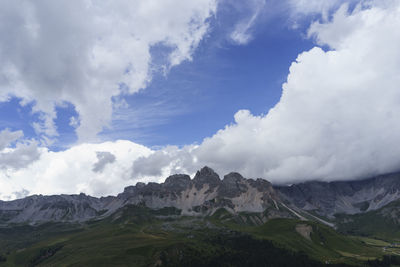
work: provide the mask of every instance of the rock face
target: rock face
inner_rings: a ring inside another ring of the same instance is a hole
[[[150,183],[146,186],[138,185],[125,188],[124,192],[118,195],[117,199],[122,200],[121,205],[132,204],[143,204],[148,207],[154,209],[158,209],[166,207],[174,207],[181,210],[183,215],[190,215],[209,214],[222,207],[233,213],[245,211],[250,212],[263,212],[266,208],[274,206],[277,201],[280,201],[271,184],[265,180],[259,179],[255,181],[243,178],[239,173],[231,173],[225,176],[223,180],[210,168],[205,167],[196,173],[192,181],[188,175],[174,175],[167,178],[164,184],[160,184]]]
[[[224,208],[232,213],[245,212],[262,212],[270,208],[275,209],[274,215],[278,216],[280,211],[277,204],[281,201],[272,186],[268,181],[261,179],[253,180],[243,178],[239,173],[231,173],[225,176],[223,180],[209,167],[204,167],[196,173],[192,180],[188,175],[178,174],[168,177],[164,183],[138,183],[134,186],[126,187],[122,193],[115,197],[96,198],[84,195],[31,196],[26,198],[8,202],[0,201],[0,223],[21,223],[25,222],[38,223],[52,221],[75,222],[81,222],[93,219],[106,217],[112,214],[117,210],[129,204],[138,205],[144,205],[152,209],[159,209],[167,207],[173,207],[179,209],[183,215],[203,216],[211,214],[220,208]]]
[[[354,214],[379,209],[392,202],[400,199],[400,174],[390,174],[364,180],[343,182],[310,182],[286,186],[273,187],[269,182],[263,179],[247,179],[238,173],[233,172],[226,175],[221,179],[210,167],[204,167],[196,173],[193,179],[183,174],[176,174],[167,178],[164,183],[138,183],[134,186],[127,186],[120,195],[98,198],[88,196],[84,194],[76,195],[62,195],[46,196],[36,195],[13,201],[0,201],[0,224],[21,223],[68,222],[81,222],[108,217],[127,205],[138,205],[145,206],[151,209],[161,209],[171,207],[178,209],[182,215],[199,216],[213,215],[218,209],[223,208],[232,214],[251,213],[260,213],[262,220],[274,217],[296,217],[304,220],[304,211],[314,211],[321,215],[331,217],[337,213]]]
[[[319,214],[330,217],[337,213],[354,214],[379,209],[393,201],[400,199],[400,173],[394,173],[357,181],[327,182],[309,182],[283,187],[274,187],[280,194],[280,196],[299,208],[305,210],[313,210]]]
[[[204,184],[208,184],[210,188],[211,189],[212,189],[219,185],[220,181],[218,174],[217,174],[210,168],[206,166],[207,167],[203,167],[199,172],[198,170],[193,180],[193,182],[195,186],[198,190],[202,188]]]
[[[55,221],[84,221],[88,218],[92,218],[100,215],[101,210],[104,205],[100,199],[81,194],[79,195],[66,195],[44,196],[38,196],[36,195],[17,200],[7,202],[1,201],[0,204],[0,223],[38,222]]]

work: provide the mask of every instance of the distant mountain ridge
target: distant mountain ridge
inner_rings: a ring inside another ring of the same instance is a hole
[[[274,187],[280,194],[280,196],[302,210],[313,211],[321,215],[331,217],[335,214],[356,214],[379,209],[400,198],[400,173],[392,173],[361,180],[349,181],[323,182],[314,181],[296,184],[289,186]]]
[[[97,198],[83,194],[75,195],[60,195],[46,196],[36,195],[12,201],[0,201],[0,224],[27,223],[37,224],[47,222],[82,222],[109,217],[125,206],[132,205],[141,205],[152,209],[175,208],[183,215],[192,216],[206,216],[211,215],[222,208],[232,214],[249,213],[256,213],[260,215],[252,219],[262,223],[271,218],[296,218],[305,219],[311,210],[314,214],[334,219],[336,213],[357,214],[379,209],[396,200],[400,199],[400,174],[388,174],[364,180],[339,182],[309,182],[285,186],[274,186],[269,182],[263,179],[247,179],[238,173],[233,172],[226,175],[221,179],[210,167],[204,167],[191,179],[189,175],[181,174],[170,175],[163,183],[138,183],[134,186],[128,186],[119,195]]]
[[[11,201],[0,201],[0,223],[4,224],[13,223],[40,223],[50,221],[73,222],[82,222],[94,219],[107,217],[126,205],[143,205],[152,209],[159,209],[169,207],[173,207],[180,210],[182,215],[201,216],[210,215],[218,209],[223,208],[232,213],[245,212],[254,212],[261,213],[268,209],[272,209],[268,217],[291,217],[290,212],[280,209],[278,205],[282,205],[280,198],[270,183],[263,179],[252,180],[243,178],[239,173],[226,174],[222,180],[210,167],[204,167],[191,179],[188,175],[178,174],[168,177],[164,183],[138,183],[134,186],[127,186],[123,192],[115,196],[96,198],[82,194],[78,195],[30,196],[23,199]]]

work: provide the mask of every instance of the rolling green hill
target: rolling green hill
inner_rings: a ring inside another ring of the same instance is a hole
[[[245,214],[233,215],[222,209],[209,217],[192,217],[178,216],[179,210],[171,209],[152,210],[142,206],[126,206],[107,219],[81,224],[46,224],[37,226],[19,225],[0,229],[0,266],[322,266],[328,263],[332,266],[362,266],[373,260],[382,258],[385,253],[380,246],[368,243],[356,237],[345,236],[328,227],[315,222],[286,219],[272,219],[261,225],[250,224],[252,220],[245,218],[256,214]],[[383,264],[380,260],[376,264]]]
[[[380,209],[372,211],[352,215],[340,214],[336,215],[336,222],[339,231],[345,234],[367,236],[387,240],[400,243],[400,201],[394,201]]]

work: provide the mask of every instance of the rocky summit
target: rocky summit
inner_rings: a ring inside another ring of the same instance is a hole
[[[12,223],[25,223],[38,224],[46,222],[82,222],[109,217],[125,206],[142,206],[156,210],[171,208],[178,210],[180,215],[193,216],[210,216],[222,208],[232,214],[247,213],[257,213],[257,220],[264,222],[271,218],[297,218],[305,220],[311,216],[323,223],[334,226],[321,218],[333,218],[337,214],[354,214],[363,213],[379,209],[400,198],[400,174],[390,174],[357,181],[327,182],[309,182],[285,186],[274,186],[265,179],[246,179],[241,174],[234,172],[227,174],[221,179],[218,174],[208,167],[204,167],[196,173],[192,180],[190,176],[183,174],[177,174],[169,176],[164,183],[138,183],[134,186],[128,186],[119,195],[97,198],[83,194],[75,195],[59,195],[49,196],[35,195],[12,201],[0,201],[0,224],[5,225]]]
[[[274,187],[280,193],[280,197],[300,209],[307,211],[314,211],[318,214],[332,218],[336,214],[353,214],[362,213],[379,209],[400,198],[400,173],[393,173],[360,180],[352,181],[323,182],[315,181],[291,185],[292,186]]]
[[[166,178],[165,182],[160,184],[151,182],[147,184],[138,183],[134,186],[126,187],[123,192],[115,196],[96,198],[84,194],[74,195],[41,196],[36,195],[12,201],[0,201],[0,220],[1,224],[26,222],[33,223],[38,223],[50,221],[71,222],[81,222],[109,216],[121,208],[128,205],[141,205],[153,209],[160,209],[170,207],[180,210],[182,215],[200,216],[211,215],[219,208],[223,208],[233,214],[241,212],[251,212],[260,213],[271,209],[270,216],[277,217],[286,217],[290,216],[287,210],[282,208],[284,204],[270,183],[263,179],[247,179],[238,173],[230,173],[221,178],[210,167],[204,167],[196,173],[193,179],[183,174],[176,174]]]
[[[324,266],[328,264],[334,266],[398,266],[400,262],[399,252],[400,200],[400,174],[388,174],[357,181],[335,182],[309,182],[285,186],[274,186],[264,179],[249,179],[234,171],[221,177],[209,167],[204,167],[192,177],[184,174],[177,174],[167,177],[163,183],[140,183],[127,187],[119,195],[98,198],[85,195],[58,195],[48,196],[36,195],[12,201],[0,201],[0,266],[207,266]]]

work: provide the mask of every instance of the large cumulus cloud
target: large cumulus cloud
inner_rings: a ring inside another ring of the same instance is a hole
[[[34,161],[30,164],[18,169],[10,169],[6,172],[0,172],[0,199],[13,199],[21,196],[21,192],[28,192],[31,194],[46,194],[77,193],[82,192],[97,196],[116,194],[122,191],[125,186],[130,185],[134,182],[131,178],[132,173],[131,169],[133,161],[142,156],[147,156],[154,152],[143,146],[127,141],[120,141],[100,143],[101,144],[80,144],[64,151],[54,152],[41,148],[40,153],[40,159]],[[143,177],[140,181],[148,182],[150,180]]]
[[[151,166],[168,169],[172,167],[176,168],[176,163],[185,162],[181,167],[191,172],[205,163],[223,172],[238,171],[253,177],[263,177],[277,183],[283,183],[309,179],[332,180],[356,178],[399,170],[400,166],[400,147],[396,146],[400,141],[400,52],[399,48],[400,42],[400,5],[398,1],[385,1],[366,8],[358,5],[350,14],[347,5],[342,6],[328,23],[315,22],[311,25],[308,34],[310,38],[315,38],[316,42],[327,49],[316,47],[300,54],[291,67],[279,103],[265,115],[255,116],[246,110],[239,111],[235,116],[235,123],[227,126],[195,148],[193,145],[183,149],[176,148],[174,160],[158,160]],[[152,163],[152,157],[164,155],[160,152],[146,159]],[[145,159],[141,159],[140,164],[145,166]],[[192,152],[186,153],[189,147]]]
[[[54,122],[56,116],[55,107],[66,102],[72,103],[79,115],[78,119],[73,119],[77,125],[77,134],[81,141],[92,140],[111,119],[113,106],[113,97],[123,94],[131,94],[145,87],[151,79],[152,72],[158,69],[167,70],[185,60],[191,59],[192,53],[202,39],[208,28],[208,20],[216,10],[216,0],[164,0],[130,1],[126,0],[110,1],[83,0],[73,1],[53,1],[49,0],[33,1],[17,1],[8,0],[0,2],[0,97],[1,102],[13,97],[21,98],[21,104],[34,103],[33,112],[39,114],[40,120],[33,123],[36,133],[52,138],[58,134]],[[165,64],[161,66],[153,65],[150,50],[155,45],[161,45],[168,48]]]
[[[23,139],[24,136],[22,131],[13,131],[6,129],[0,132],[0,169],[6,177],[9,171],[17,170],[23,168],[36,161],[40,158],[40,149],[35,141],[31,140],[27,140]]]
[[[235,122],[206,139],[200,144],[181,147],[169,146],[155,151],[128,141],[107,142],[100,144],[80,144],[60,153],[41,149],[40,159],[21,168],[8,167],[8,172],[2,172],[0,182],[0,199],[19,197],[24,192],[50,194],[83,192],[97,196],[118,193],[124,186],[140,181],[161,181],[168,175],[176,172],[193,174],[200,166],[209,165],[221,174],[233,171],[238,171],[249,177],[263,177],[275,183],[289,183],[313,179],[326,180],[337,180],[358,178],[400,170],[400,120],[400,30],[400,1],[369,1],[367,5],[357,7],[350,12],[345,4],[330,19],[312,23],[308,31],[309,38],[313,38],[318,45],[310,50],[300,54],[290,67],[290,72],[282,88],[282,95],[279,103],[264,115],[252,115],[250,111],[242,110],[235,113]],[[22,136],[21,132],[4,132],[0,137],[0,148],[11,149],[10,144]]]

